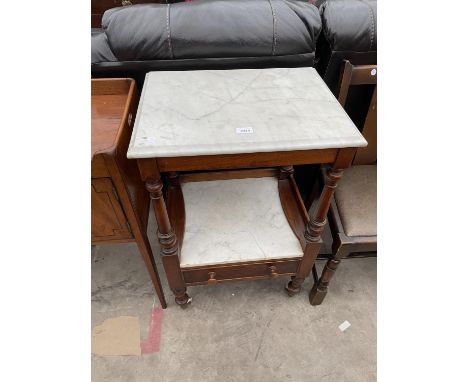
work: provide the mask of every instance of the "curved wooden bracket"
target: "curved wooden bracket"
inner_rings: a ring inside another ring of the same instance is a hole
[[[180,178],[178,173],[174,172],[169,174],[169,186],[167,192],[167,207],[169,218],[171,222],[177,238],[178,242],[179,251],[181,251],[183,243],[184,234],[185,230],[185,205],[183,195],[180,184]]]
[[[305,248],[306,244],[304,236],[305,226],[309,220],[309,216],[305,207],[301,196],[294,179],[292,166],[281,167],[278,178],[278,190],[281,204],[286,217],[291,228],[301,244],[303,251]]]

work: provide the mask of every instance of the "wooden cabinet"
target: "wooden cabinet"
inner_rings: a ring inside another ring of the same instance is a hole
[[[127,159],[126,154],[130,139],[138,102],[138,95],[134,79],[93,79],[91,99],[92,131],[91,186],[91,238],[92,244],[101,244],[128,242],[133,242],[137,244],[163,308],[167,307],[153,255],[146,233],[150,202],[148,193],[140,179],[136,161]]]
[[[125,239],[129,239],[133,238],[130,227],[118,197],[118,194],[110,178],[99,178],[91,180],[92,233],[92,242]]]

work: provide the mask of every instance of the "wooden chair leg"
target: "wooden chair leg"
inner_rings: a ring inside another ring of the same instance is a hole
[[[343,245],[340,241],[333,250],[333,256],[327,262],[323,270],[319,281],[314,283],[309,295],[309,300],[311,305],[320,305],[323,301],[328,291],[329,282],[330,282],[337,268],[340,263],[342,258],[346,257],[350,253],[346,245]]]

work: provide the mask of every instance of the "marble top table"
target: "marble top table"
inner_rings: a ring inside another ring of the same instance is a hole
[[[367,143],[341,106],[313,68],[228,70],[155,72],[147,73],[127,155],[138,160],[140,174],[152,199],[158,227],[158,237],[168,282],[178,304],[185,307],[191,300],[187,293],[187,286],[245,279],[251,280],[286,275],[292,277],[286,288],[289,295],[297,293],[313,266],[320,247],[320,238],[335,187],[344,169],[349,166],[357,149]],[[307,163],[332,164],[313,216],[309,217],[295,182],[293,165]],[[161,173],[166,173],[167,182],[163,184]]]
[[[366,146],[366,142],[314,68],[277,68],[273,69],[210,70],[206,71],[164,71],[147,73],[128,152],[128,158],[171,157],[285,151]]]

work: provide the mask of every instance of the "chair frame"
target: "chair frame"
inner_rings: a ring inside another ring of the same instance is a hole
[[[347,257],[352,253],[360,253],[373,256],[376,256],[377,246],[377,236],[346,236],[344,229],[336,202],[335,197],[333,197],[328,214],[328,218],[333,240],[331,257],[326,263],[319,280],[316,276],[314,271],[314,284],[309,295],[309,300],[312,305],[320,305],[323,301],[328,291],[329,283],[342,259]],[[338,97],[340,103],[344,108],[350,86],[354,85],[373,84],[375,87],[369,107],[362,132],[368,143],[367,147],[358,149],[353,161],[353,165],[376,163],[377,137],[377,121],[376,117],[377,113],[377,65],[364,65],[354,66],[348,61],[344,61],[342,68],[340,86]],[[326,172],[326,168],[322,167],[322,176],[320,180],[323,182],[323,176]]]

